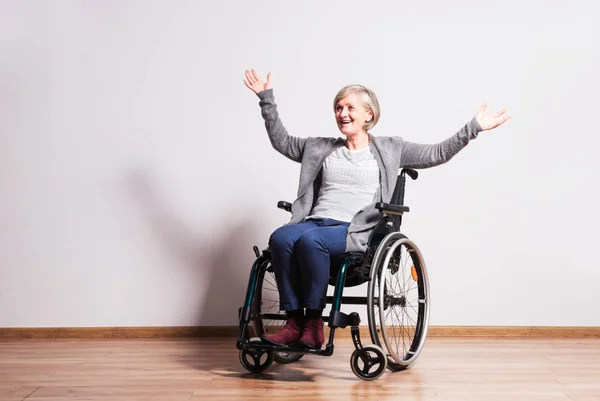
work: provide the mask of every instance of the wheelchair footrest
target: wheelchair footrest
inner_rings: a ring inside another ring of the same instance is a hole
[[[322,349],[315,349],[299,347],[291,346],[280,346],[267,344],[257,341],[248,341],[250,342],[245,342],[240,345],[239,349],[253,349],[266,351],[271,350],[274,352],[283,352],[293,354],[313,354],[323,356],[330,356],[333,354],[333,350],[331,346],[326,346]]]
[[[353,312],[348,315],[342,312],[338,311],[331,311],[328,321],[328,326],[331,328],[344,328],[348,326],[359,326],[360,322],[360,318],[359,313]]]

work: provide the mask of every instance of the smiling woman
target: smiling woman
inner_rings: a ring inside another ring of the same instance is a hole
[[[379,120],[380,114],[379,104],[376,96],[372,91],[361,85],[350,85],[341,89],[336,96],[334,100],[334,109],[337,123],[341,132],[349,138],[357,138],[357,134],[363,132],[367,133],[372,128],[376,125]],[[349,149],[357,149],[366,146],[366,143],[362,146],[349,142]],[[358,135],[359,138],[367,138],[363,135]]]
[[[375,137],[368,132],[378,122],[380,115],[377,98],[373,92],[360,85],[345,86],[334,98],[334,111],[337,125],[344,138],[322,137],[301,138],[290,135],[280,119],[274,98],[271,72],[264,83],[255,70],[246,70],[244,84],[258,96],[262,114],[271,143],[276,150],[290,159],[302,164],[297,198],[292,206],[292,217],[288,224],[277,229],[270,237],[269,244],[281,306],[286,311],[287,323],[279,332],[261,337],[263,342],[278,345],[297,344],[304,347],[320,349],[324,342],[322,313],[326,303],[326,292],[329,278],[330,260],[348,252],[364,252],[371,232],[382,216],[375,206],[377,202],[390,203],[399,168],[427,168],[445,163],[451,159],[482,131],[492,129],[506,122],[510,118],[503,109],[495,114],[487,114],[487,102],[483,104],[477,114],[454,135],[438,144],[419,144],[407,141],[400,137]]]

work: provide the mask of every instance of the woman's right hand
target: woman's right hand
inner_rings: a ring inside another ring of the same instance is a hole
[[[251,70],[246,70],[245,73],[246,79],[244,79],[245,85],[256,94],[264,90],[271,89],[272,85],[271,73],[269,72],[267,75],[267,82],[265,83],[262,81],[256,71],[253,69]]]

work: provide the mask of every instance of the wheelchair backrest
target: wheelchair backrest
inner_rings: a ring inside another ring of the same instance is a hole
[[[415,181],[418,177],[418,172],[415,170],[404,168],[398,176],[392,197],[390,203],[394,205],[398,205],[402,206],[404,205],[405,183],[405,179],[406,181],[405,175],[409,175]]]

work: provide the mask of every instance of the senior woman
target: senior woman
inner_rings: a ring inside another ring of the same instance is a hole
[[[370,131],[381,117],[377,96],[365,86],[352,85],[342,88],[334,98],[333,106],[336,123],[343,137],[296,137],[289,135],[279,116],[274,98],[271,72],[264,83],[255,70],[246,70],[244,84],[258,96],[262,115],[270,141],[275,150],[292,160],[301,163],[298,196],[292,205],[292,217],[288,223],[274,231],[269,240],[272,262],[279,291],[280,305],[286,313],[287,323],[278,333],[262,336],[262,342],[279,345],[295,345],[320,349],[324,342],[322,312],[325,307],[331,257],[336,258],[346,252],[365,252],[370,233],[382,216],[375,206],[376,202],[390,202],[400,168],[427,168],[446,163],[482,131],[496,128],[510,118],[504,109],[492,115],[487,113],[487,103],[483,104],[477,114],[454,135],[439,144],[419,144],[407,141],[400,137],[383,137],[370,135]]]

